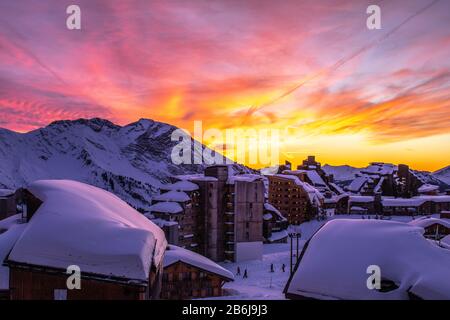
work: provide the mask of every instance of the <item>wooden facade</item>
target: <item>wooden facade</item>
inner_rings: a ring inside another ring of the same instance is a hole
[[[61,270],[10,264],[10,283],[9,298],[12,300],[139,300],[154,299],[159,297],[161,285],[161,278],[159,272],[152,271],[150,275],[149,284],[144,284],[133,283],[125,279],[110,279],[98,276],[88,275],[81,275],[81,289],[76,289],[68,290],[66,282],[69,275]]]
[[[161,293],[161,299],[180,300],[198,298],[213,297],[222,296],[223,292],[222,287],[224,283],[231,280],[217,274],[209,272],[181,261],[179,261],[164,268]]]

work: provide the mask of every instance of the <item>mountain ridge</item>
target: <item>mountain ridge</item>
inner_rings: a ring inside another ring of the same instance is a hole
[[[178,142],[171,141],[171,134],[178,127],[148,119],[142,119],[123,126],[117,125],[108,120],[98,118],[86,119],[82,118],[74,120],[61,120],[55,121],[44,127],[24,133],[20,133],[0,128],[0,188],[14,189],[25,186],[33,181],[41,179],[70,179],[88,183],[112,192],[136,208],[143,210],[149,206],[152,195],[158,192],[160,185],[170,181],[171,176],[181,174],[202,173],[206,165],[186,164],[176,165],[171,162],[171,150]],[[251,169],[239,164],[232,164],[233,170],[239,172],[251,172]],[[195,141],[191,139],[191,150]]]

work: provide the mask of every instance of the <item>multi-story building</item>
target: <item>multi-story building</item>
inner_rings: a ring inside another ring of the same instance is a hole
[[[262,256],[262,220],[264,205],[264,185],[262,177],[258,175],[249,174],[233,176],[229,174],[229,167],[225,165],[215,165],[206,168],[204,174],[185,175],[175,177],[178,181],[163,188],[174,190],[174,185],[185,186],[189,184],[190,188],[194,185],[196,189],[187,194],[190,200],[177,194],[176,198],[168,196],[164,193],[156,197],[153,204],[150,208],[151,214],[158,218],[175,221],[179,224],[179,245],[197,252],[215,261],[221,261],[225,260],[236,261],[259,258]],[[169,211],[169,207],[177,212],[162,213],[158,212],[161,206]],[[177,203],[181,209],[176,211],[175,205],[167,203]],[[192,239],[190,244],[183,242],[186,238]]]
[[[268,199],[270,204],[280,211],[290,224],[298,224],[310,220],[322,212],[321,211],[323,206],[324,198],[322,194],[315,188],[306,182],[302,181],[297,175],[282,174],[268,175],[269,183],[269,192]]]
[[[222,296],[223,292],[222,287],[225,282],[233,281],[234,277],[232,273],[205,257],[191,251],[171,245],[166,250],[163,265],[164,269],[163,276],[161,294],[161,299],[184,299],[213,297]]]

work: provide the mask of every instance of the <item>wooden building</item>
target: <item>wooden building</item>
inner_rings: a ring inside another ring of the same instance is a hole
[[[1,262],[9,268],[9,278],[8,289],[10,298],[14,300],[67,300],[77,299],[90,300],[138,300],[159,298],[162,278],[162,261],[167,244],[163,231],[138,212],[117,197],[101,189],[78,182],[67,180],[45,180],[32,183],[23,194],[26,206],[27,221],[15,219],[10,222],[6,230],[7,236],[0,238],[1,248],[8,246],[8,252]],[[79,267],[81,288],[70,289],[66,282],[72,274],[69,267]]]
[[[205,257],[198,254],[176,246],[168,246],[164,260],[164,269],[161,294],[161,299],[179,300],[196,298],[215,297],[223,295],[222,287],[225,282],[232,281],[234,277],[232,273],[216,264],[216,263]]]

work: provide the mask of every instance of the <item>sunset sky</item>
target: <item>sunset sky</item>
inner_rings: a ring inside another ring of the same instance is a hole
[[[406,163],[416,169],[432,171],[450,165],[450,1],[414,0],[355,1],[245,0],[180,0],[152,1],[48,0],[24,1],[2,0],[0,4],[0,127],[25,132],[46,125],[55,120],[100,117],[122,125],[146,117],[192,130],[194,121],[201,120],[204,128],[257,128],[289,129],[292,134],[282,140],[282,157],[297,163],[308,154],[314,154],[322,163],[364,166],[371,161]],[[66,25],[66,6],[78,3],[82,13],[82,30],[67,30]],[[382,30],[366,29],[366,9],[369,4],[379,4],[382,11]]]

